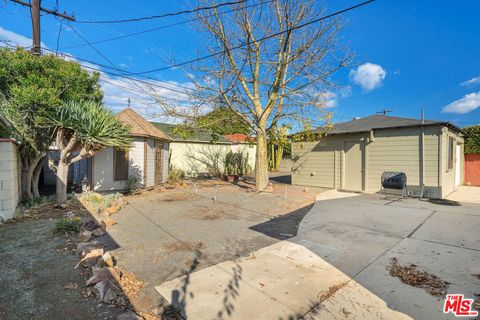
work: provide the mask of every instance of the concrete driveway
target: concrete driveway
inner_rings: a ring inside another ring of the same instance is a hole
[[[443,299],[429,295],[424,289],[410,286],[391,276],[386,269],[392,258],[397,258],[401,266],[412,262],[420,269],[449,282],[448,293],[462,293],[469,298],[475,298],[475,294],[480,292],[480,278],[473,276],[480,273],[480,204],[466,203],[459,207],[439,205],[415,199],[387,199],[383,197],[329,191],[320,194],[315,205],[302,221],[296,237],[272,245],[253,252],[249,257],[221,263],[159,285],[156,289],[189,319],[312,319],[399,319],[404,318],[425,319],[454,318],[453,315],[442,315]]]

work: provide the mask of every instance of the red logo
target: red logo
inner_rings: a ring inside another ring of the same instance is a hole
[[[478,315],[478,311],[472,310],[472,305],[474,301],[473,299],[464,298],[464,294],[447,294],[444,305],[444,309],[443,312],[447,314],[452,313],[458,317],[470,317]]]

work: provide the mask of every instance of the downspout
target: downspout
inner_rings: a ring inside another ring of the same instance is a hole
[[[424,112],[422,107],[421,116],[421,155],[420,178],[420,198],[423,198],[425,193],[424,176],[425,165],[424,158],[424,141],[425,137],[424,120]]]

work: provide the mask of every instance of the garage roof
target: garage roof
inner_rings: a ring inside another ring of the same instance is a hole
[[[366,132],[377,129],[396,128],[422,126],[422,121],[417,119],[396,117],[383,115],[372,115],[367,117],[355,119],[351,121],[338,123],[334,125],[332,129],[327,134],[340,134],[353,133]],[[457,131],[462,133],[462,130],[449,122],[441,121],[424,120],[423,124],[424,126],[431,125],[443,125],[448,126]]]

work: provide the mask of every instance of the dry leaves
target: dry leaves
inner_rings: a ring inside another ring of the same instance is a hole
[[[445,281],[440,279],[436,276],[423,271],[417,270],[417,266],[411,263],[407,265],[403,266],[399,265],[397,258],[392,258],[390,264],[387,268],[390,275],[394,277],[398,277],[402,282],[415,287],[423,288],[428,293],[434,296],[444,296],[447,292],[447,290],[449,283]]]
[[[134,274],[130,272],[122,271],[122,276],[120,280],[120,285],[124,293],[128,298],[135,297],[143,286],[145,284],[144,283],[138,280]]]

